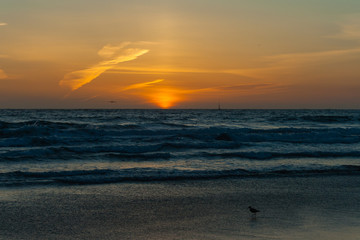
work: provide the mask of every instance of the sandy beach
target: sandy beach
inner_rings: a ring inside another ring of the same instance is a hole
[[[127,183],[85,186],[43,187],[2,189],[0,200],[0,239],[360,239],[360,176],[332,176],[318,177],[293,177],[228,179],[200,181],[183,181],[143,183]],[[257,208],[261,211],[256,217],[247,210],[249,205]]]

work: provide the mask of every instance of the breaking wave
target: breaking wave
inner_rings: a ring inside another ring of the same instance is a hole
[[[325,175],[360,174],[360,166],[354,165],[343,165],[339,166],[328,167],[324,166],[315,168],[287,168],[265,169],[261,171],[257,170],[236,169],[226,170],[191,170],[165,169],[143,168],[139,168],[115,170],[108,169],[96,170],[78,170],[70,171],[48,172],[28,172],[18,171],[6,173],[0,173],[0,186],[25,185],[67,184],[101,184],[110,183],[133,182],[173,181],[184,180],[201,180],[225,178],[253,177],[296,176]]]

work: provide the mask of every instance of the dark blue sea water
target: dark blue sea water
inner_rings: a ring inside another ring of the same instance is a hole
[[[355,110],[0,110],[0,186],[4,187],[41,185],[92,184],[128,182],[138,182],[209,179],[234,177],[308,176],[360,174],[360,110]]]

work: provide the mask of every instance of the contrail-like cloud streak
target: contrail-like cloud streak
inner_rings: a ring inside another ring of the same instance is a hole
[[[164,79],[159,79],[157,80],[156,80],[148,82],[136,84],[130,85],[126,87],[123,89],[122,90],[124,91],[133,89],[137,89],[147,87],[160,82],[164,81]]]
[[[102,57],[111,58],[108,60],[104,60],[93,66],[82,70],[71,72],[65,75],[63,79],[59,83],[60,87],[61,86],[69,87],[73,91],[92,81],[98,77],[103,73],[108,70],[113,68],[120,63],[134,60],[140,56],[145,54],[150,50],[144,49],[132,48],[122,49],[130,43],[124,43],[120,45],[112,47],[107,45],[97,53]]]

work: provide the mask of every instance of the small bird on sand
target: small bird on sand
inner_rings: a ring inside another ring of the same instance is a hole
[[[249,208],[250,212],[256,215],[257,212],[261,212],[260,211],[256,209],[251,207],[252,206],[247,207]]]

